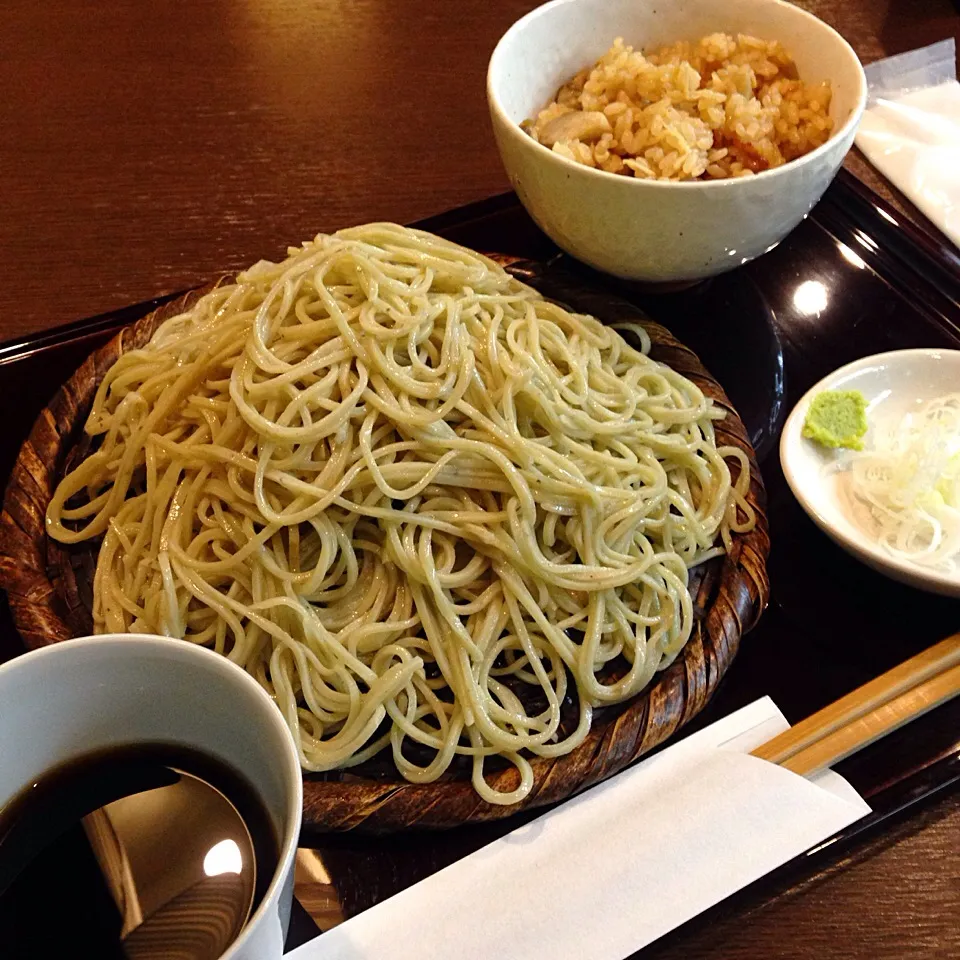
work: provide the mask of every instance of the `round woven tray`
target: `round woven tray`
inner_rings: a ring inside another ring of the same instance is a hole
[[[753,625],[768,600],[766,561],[769,547],[762,481],[745,428],[722,390],[696,357],[664,328],[647,320],[633,306],[540,265],[514,263],[511,270],[552,298],[606,321],[641,320],[652,338],[652,356],[691,379],[728,414],[717,426],[718,444],[739,446],[747,453],[751,466],[750,500],[759,522],[751,533],[736,536],[731,552],[694,570],[690,581],[698,619],[683,653],[638,696],[621,705],[596,711],[591,733],[580,747],[562,758],[533,760],[535,785],[523,803],[510,807],[487,804],[473,791],[467,767],[451,771],[445,779],[421,786],[403,781],[389,763],[378,758],[351,771],[304,776],[304,827],[325,831],[354,829],[383,833],[404,828],[441,828],[504,817],[522,809],[554,803],[614,774],[671,735],[704,707],[735,656],[741,636]],[[6,590],[14,620],[29,649],[91,633],[92,578],[99,543],[67,548],[46,537],[44,515],[55,486],[82,447],[83,427],[98,383],[121,353],[145,344],[163,320],[187,308],[213,285],[164,306],[126,329],[87,359],[42,412],[22,448],[8,483],[0,526],[0,585]],[[508,791],[516,787],[517,771],[507,766],[487,772],[495,789]]]

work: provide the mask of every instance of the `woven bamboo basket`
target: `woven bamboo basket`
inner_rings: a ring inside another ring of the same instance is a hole
[[[697,616],[693,634],[679,657],[640,694],[623,705],[597,710],[588,740],[565,757],[534,760],[535,785],[524,802],[508,808],[482,801],[471,787],[469,767],[453,768],[441,781],[419,785],[402,780],[390,763],[380,757],[349,771],[304,776],[304,826],[317,831],[357,830],[375,833],[411,828],[442,828],[505,817],[520,810],[555,803],[618,772],[677,731],[705,706],[734,658],[742,635],[753,626],[769,598],[766,565],[769,543],[762,481],[745,428],[723,391],[694,353],[631,305],[547,266],[514,261],[509,269],[549,297],[606,321],[640,320],[651,335],[653,356],[692,380],[728,414],[717,426],[718,444],[738,446],[747,453],[751,467],[750,502],[758,515],[755,529],[735,537],[733,550],[691,572],[691,587]],[[85,450],[83,427],[98,383],[121,353],[145,344],[163,320],[186,309],[216,283],[164,306],[125,329],[87,359],[42,412],[22,448],[7,486],[0,526],[0,585],[6,590],[15,623],[28,649],[91,633],[92,582],[98,543],[66,547],[46,537],[44,515],[57,482]],[[489,764],[487,778],[497,790],[513,790],[518,776],[513,767]]]

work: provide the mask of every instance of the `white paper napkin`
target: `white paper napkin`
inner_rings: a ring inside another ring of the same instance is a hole
[[[559,960],[620,960],[868,813],[870,808],[844,779],[829,771],[808,780],[746,754],[790,726],[770,699],[766,697],[709,726],[287,954],[293,960]]]
[[[869,103],[858,129],[855,142],[870,162],[902,192],[960,248],[960,120],[960,84],[956,79],[955,42],[951,39],[877,62],[865,68],[869,92]]]

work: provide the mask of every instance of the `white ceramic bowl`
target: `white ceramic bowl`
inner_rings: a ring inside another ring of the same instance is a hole
[[[951,596],[960,596],[960,575],[936,572],[892,556],[867,535],[851,515],[849,502],[842,489],[843,475],[824,476],[824,467],[837,455],[802,436],[803,423],[813,396],[825,390],[859,390],[868,403],[868,418],[872,429],[879,424],[898,421],[908,412],[919,409],[925,402],[960,389],[960,350],[912,349],[874,355],[844,366],[822,380],[807,392],[789,415],[781,435],[780,456],[785,477],[793,493],[808,514],[826,533],[851,554],[885,575],[918,588]]]
[[[500,40],[489,62],[487,92],[495,136],[510,182],[533,219],[561,248],[589,265],[619,277],[648,282],[678,282],[717,274],[747,262],[772,248],[790,232],[822,196],[851,145],[866,101],[866,79],[854,51],[836,31],[804,10],[778,0],[554,0],[517,21]],[[795,60],[802,80],[815,83],[829,78],[833,92],[830,113],[836,127],[828,142],[800,159],[754,176],[726,181],[689,182],[645,181],[595,170],[559,156],[522,131],[519,124],[542,109],[566,80],[599,58],[618,36],[641,49],[684,39],[692,40],[717,31],[748,34],[783,42]]]
[[[255,680],[224,657],[187,642],[138,634],[114,634],[66,641],[19,656],[0,667],[0,808],[40,775],[71,759],[112,746],[148,742],[182,744],[216,757],[244,776],[259,794],[272,821],[279,843],[279,863],[261,904],[220,960],[280,960],[292,902],[293,870],[302,814],[302,779],[298,750],[279,710]]]

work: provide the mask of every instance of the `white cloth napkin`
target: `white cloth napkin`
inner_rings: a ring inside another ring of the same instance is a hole
[[[765,697],[668,748],[287,954],[290,960],[562,960],[620,960],[868,813],[870,809],[847,782],[829,770],[809,780],[745,754],[790,726],[771,700]]]
[[[955,43],[952,39],[877,62],[865,68],[869,91],[869,104],[860,123],[855,142],[871,163],[904,194],[960,248],[960,84],[956,79]]]

